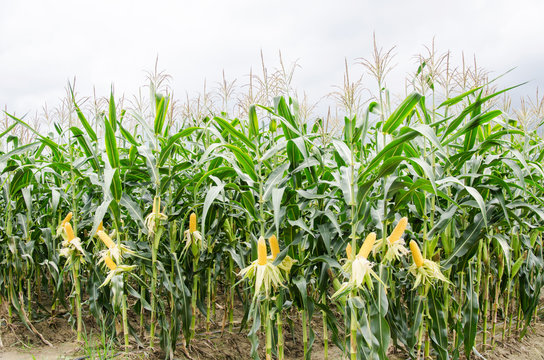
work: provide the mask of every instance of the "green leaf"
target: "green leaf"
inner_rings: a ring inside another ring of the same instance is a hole
[[[120,200],[120,204],[128,211],[133,220],[134,220],[138,223],[139,227],[144,234],[147,234],[147,228],[144,221],[141,210],[137,203],[133,201],[131,197],[127,193],[123,193]]]
[[[114,133],[116,130],[117,125],[117,121],[116,108],[114,98],[113,89],[110,93],[109,108],[109,119],[110,125]]]
[[[256,108],[255,105],[250,105],[248,113],[249,131],[249,139],[252,140],[260,135],[259,128],[258,120],[256,112]]]
[[[170,156],[174,147],[178,142],[180,138],[186,137],[199,128],[197,127],[191,127],[186,129],[185,129],[169,138],[167,144],[161,150],[158,162],[158,166],[161,167],[165,164],[167,160]]]
[[[419,101],[422,95],[414,92],[407,97],[397,108],[391,115],[387,121],[383,124],[382,131],[387,134],[390,134],[395,131],[412,111]]]
[[[225,186],[226,185],[222,183],[219,185],[210,187],[206,195],[203,207],[202,217],[201,222],[202,236],[205,236],[206,224],[206,219],[209,209],[212,204],[218,197],[222,192]]]
[[[104,123],[105,125],[105,144],[107,156],[111,167],[114,168],[119,168],[120,164],[119,158],[119,154],[114,130],[109,121],[106,120]]]
[[[219,117],[214,117],[214,120],[221,125],[222,129],[223,128],[227,131],[234,137],[240,140],[250,148],[250,149],[255,150],[256,146],[241,132],[236,129],[227,121],[226,120]]]

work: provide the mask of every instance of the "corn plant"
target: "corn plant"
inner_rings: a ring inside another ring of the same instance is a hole
[[[151,82],[149,99],[130,108],[113,93],[89,110],[70,87],[66,105],[68,128],[57,122],[44,134],[13,114],[5,114],[11,124],[0,133],[1,203],[6,210],[0,221],[0,300],[7,305],[9,321],[21,321],[30,328],[42,311],[38,305],[47,296],[49,317],[66,308],[78,340],[82,341],[84,316],[92,314],[103,332],[129,352],[134,345],[147,343],[150,351],[160,351],[166,359],[198,350],[193,345],[215,328],[233,332],[237,324],[248,333],[252,358],[286,359],[287,324],[295,316],[300,318],[292,326],[302,326],[300,345],[306,359],[311,358],[316,336],[312,321],[320,317],[326,359],[330,346],[337,346],[351,359],[388,359],[390,344],[411,358],[457,359],[492,350],[498,339],[524,335],[538,316],[540,290],[544,282],[542,243],[544,225],[542,137],[499,108],[498,99],[510,89],[496,90],[492,78],[463,75],[456,79],[448,67],[442,75],[439,67],[449,63],[449,57],[437,58],[432,49],[420,61],[403,99],[396,104],[384,86],[391,53],[375,49],[375,60],[362,62],[376,79],[379,92],[365,103],[358,81],[351,82],[346,61],[345,85],[332,94],[341,104],[342,129],[331,130],[328,119],[308,119],[308,105],[300,102],[289,84],[293,73],[284,67],[272,77],[263,67],[263,79],[251,74],[251,85],[239,117],[229,115],[233,87],[223,81],[222,113],[215,112],[207,95],[181,113],[168,90]],[[34,136],[26,144],[13,134],[21,128]],[[221,302],[225,314],[219,324],[216,309]],[[235,319],[235,307],[243,309],[242,319]],[[261,88],[259,95],[252,93],[255,80]],[[261,331],[265,339],[264,352],[258,341]]]

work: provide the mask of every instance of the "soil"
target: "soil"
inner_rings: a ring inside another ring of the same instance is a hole
[[[505,360],[509,359],[526,360],[536,360],[540,359],[544,360],[544,323],[539,322],[530,329],[525,337],[521,340],[517,337],[513,337],[503,342],[498,340],[496,347],[485,356],[487,360]]]
[[[34,328],[48,341],[52,343],[52,347],[44,345],[39,336],[14,318],[12,324],[7,324],[5,311],[0,311],[0,346],[0,360],[69,360],[82,359],[90,351],[96,353],[100,348],[97,339],[92,339],[86,344],[76,342],[75,335],[67,319],[67,313],[33,322]],[[250,344],[245,330],[241,332],[235,331],[221,330],[222,311],[218,307],[217,318],[218,323],[212,326],[210,332],[206,333],[204,328],[200,329],[188,352],[193,360],[237,360],[249,358]],[[498,340],[494,349],[484,354],[486,360],[522,359],[544,359],[544,322],[538,322],[521,341],[515,336],[504,342]],[[303,359],[301,326],[297,312],[286,314],[293,320],[295,333],[291,333],[287,325],[284,331],[286,359],[299,360]],[[128,354],[118,350],[113,351],[107,359],[124,359],[128,360],[145,359],[153,360],[164,359],[164,355],[157,352],[153,353],[134,345]],[[324,360],[321,318],[317,315],[311,324],[315,332],[315,340],[312,351],[312,359]],[[342,353],[335,345],[329,344],[329,360],[343,359]],[[390,353],[390,359],[398,360],[408,358],[400,353]],[[93,318],[85,318],[86,330],[93,329]],[[187,359],[182,348],[176,352],[176,359]],[[264,348],[264,339],[260,338],[260,348]],[[205,319],[200,318],[200,324],[204,325]],[[235,313],[235,318],[239,318],[242,314]],[[94,334],[98,333],[98,329],[94,329]]]

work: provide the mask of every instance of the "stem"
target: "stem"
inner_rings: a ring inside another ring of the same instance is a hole
[[[77,325],[77,340],[78,342],[82,341],[82,328],[81,305],[81,295],[79,277],[79,260],[76,260],[73,265],[72,269],[73,273],[73,278],[75,289],[75,297],[76,295],[75,302],[76,309]]]
[[[281,313],[281,311],[283,307],[283,294],[284,293],[280,292],[277,298],[276,307],[277,308],[276,312],[277,320],[277,330],[278,338],[277,342],[278,348],[278,360],[283,360],[284,358],[284,346],[283,325],[283,321]]]
[[[122,314],[123,326],[124,340],[125,352],[128,351],[129,345],[129,330],[128,326],[127,307],[127,298],[126,294],[123,293],[122,302]]]
[[[499,292],[497,288],[495,290],[495,299],[493,304],[492,317],[492,329],[491,342],[491,346],[494,347],[495,345],[496,328],[497,320],[498,306],[499,296]]]
[[[324,360],[328,360],[328,332],[327,319],[327,315],[325,311],[323,309],[322,313],[323,323],[323,332]],[[322,297],[322,302],[325,307],[326,305],[326,294],[324,293]]]
[[[458,283],[459,289],[459,295],[458,300],[459,298],[458,305],[459,303],[456,319],[458,321],[460,321],[461,317],[462,304],[463,294],[463,284],[464,272],[459,273],[459,285]],[[457,331],[455,327],[454,326],[453,335],[453,339],[452,344],[456,347],[458,346],[457,342],[460,338],[457,333]]]
[[[145,312],[144,305],[144,301],[140,301],[140,336],[144,336],[144,310]],[[139,285],[141,286],[140,291],[140,295],[141,299],[145,299],[146,286]],[[143,267],[142,268],[140,273],[142,277],[142,279],[146,280],[145,271]]]
[[[266,331],[266,360],[272,360],[272,325],[269,312],[269,300],[266,300],[265,305],[265,311],[266,317],[265,321]]]
[[[211,285],[211,275],[212,271],[209,267],[207,270],[207,304],[206,325],[206,331],[208,332],[210,331],[211,313],[211,290],[212,292]]]
[[[155,239],[152,245],[152,279],[150,295],[151,299],[151,308],[150,331],[150,348],[154,348],[154,342],[156,323],[156,295],[155,297],[157,278],[157,268],[156,264],[157,258],[158,243],[160,238],[160,233],[157,232],[157,227],[156,225],[155,234]]]
[[[502,341],[506,340],[505,339],[508,322],[509,316],[510,310],[509,312],[510,302],[511,282],[511,276],[509,276],[507,286],[507,290],[506,297],[504,301],[505,302],[504,307],[504,318],[502,334]]]
[[[302,316],[303,336],[303,343],[304,355],[304,359],[307,359],[308,351],[308,342],[307,325],[306,312],[304,308],[302,311]]]
[[[283,360],[284,358],[284,347],[283,326],[283,321],[281,316],[281,312],[278,312],[277,317],[277,321],[278,341],[278,358],[279,360]]]
[[[350,332],[350,359],[353,360],[357,360],[357,321],[357,313],[352,303],[351,307],[351,311]]]
[[[427,303],[426,299],[421,295],[423,292],[421,288],[420,287],[419,293],[420,291],[420,296],[423,298],[419,301],[424,301],[422,313],[422,317],[421,322],[419,335],[418,339],[417,352],[416,359],[419,360],[422,346],[423,344],[423,337],[426,331],[425,324],[426,326],[426,313]]]
[[[193,270],[194,274],[193,279],[193,284],[191,304],[192,313],[191,324],[190,335],[190,339],[188,339],[188,342],[195,337],[195,332],[197,312],[197,307],[196,303],[198,294],[198,289],[199,275],[196,273],[198,264],[198,258],[193,259]]]
[[[234,266],[232,257],[229,257],[229,265],[230,287],[229,297],[230,297],[228,312],[229,314],[229,331],[232,331],[234,322],[233,318],[234,296],[234,288],[235,284],[234,273]]]
[[[424,355],[424,359],[426,359],[430,358],[430,347],[429,332],[428,329],[425,333],[425,342]],[[427,326],[425,327],[430,330],[429,318],[430,320],[430,315],[429,311],[428,302],[426,301],[425,303],[426,319],[423,320],[425,321]]]

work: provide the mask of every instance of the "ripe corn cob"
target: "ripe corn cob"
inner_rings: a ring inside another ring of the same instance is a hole
[[[390,243],[394,243],[394,242],[398,241],[404,232],[407,226],[407,217],[402,217],[399,221],[391,234],[388,239]]]
[[[372,232],[366,238],[357,256],[367,259],[373,247],[374,243],[376,239],[376,233]]]
[[[107,267],[112,271],[117,269],[117,265],[115,263],[109,256],[105,256],[104,259],[104,261]]]
[[[277,238],[275,235],[273,235],[269,238],[269,242],[272,254],[272,259],[275,260],[277,256],[280,252],[279,245]]]
[[[423,262],[423,257],[421,253],[420,249],[417,243],[413,240],[411,240],[410,243],[410,247],[412,254],[414,262],[418,268],[422,266],[424,261]]]
[[[98,232],[97,230],[97,234],[102,241],[108,248],[108,249],[112,249],[115,245],[115,244],[111,238],[103,231],[99,230]]]
[[[349,260],[353,260],[352,247],[350,243],[348,243],[347,247],[346,245],[346,249],[347,259]]]
[[[75,237],[74,231],[70,223],[68,221],[64,226],[65,233],[66,233],[68,243],[72,241]]]
[[[267,252],[266,243],[263,237],[261,237],[258,242],[258,264],[261,265],[266,265],[267,261]]]
[[[69,222],[72,218],[73,214],[72,212],[69,212],[63,221],[62,220],[61,227],[65,228],[64,227],[64,225]]]
[[[197,217],[195,213],[193,211],[190,216],[189,226],[189,230],[191,234],[195,232],[197,228]]]

